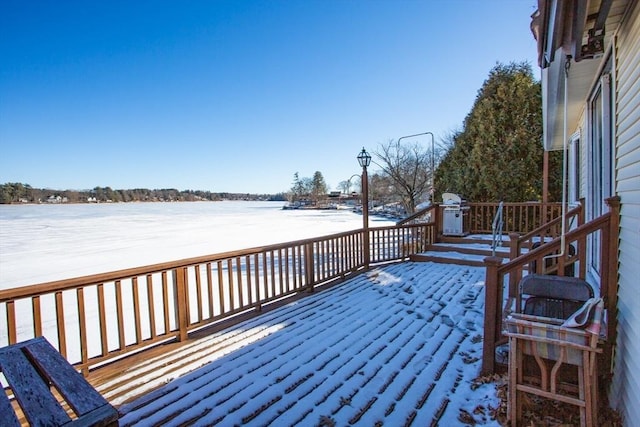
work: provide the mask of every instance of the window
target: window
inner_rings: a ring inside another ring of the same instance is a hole
[[[606,212],[607,208],[604,200],[612,195],[613,148],[612,105],[611,78],[610,72],[611,66],[611,60],[609,59],[589,101],[588,118],[589,146],[588,165],[588,192],[587,215],[588,219],[594,219]],[[590,254],[589,265],[592,274],[599,278],[600,263],[601,236],[597,234],[592,236],[590,243]]]

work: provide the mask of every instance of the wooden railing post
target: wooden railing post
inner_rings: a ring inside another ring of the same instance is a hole
[[[314,260],[315,254],[314,256],[313,242],[305,243],[304,257],[305,275],[305,279],[307,290],[311,294],[314,290],[314,268],[315,264]]]
[[[517,233],[512,233],[514,232],[510,233],[509,234],[510,243],[509,244],[510,248],[510,252],[509,259],[511,260],[516,258],[520,255],[521,251],[521,249],[519,239],[520,235]]]
[[[371,245],[370,244],[370,232],[368,227],[364,229],[363,230],[363,240],[362,238],[363,246],[363,259],[365,268],[367,269],[369,268],[370,260]]]
[[[498,257],[485,257],[484,262],[486,267],[485,288],[485,303],[484,326],[482,372],[483,375],[491,374],[495,372],[495,350],[497,338],[501,321],[501,301],[502,287],[498,280],[498,267],[502,264],[502,259]]]
[[[439,237],[442,233],[441,212],[440,206],[438,203],[434,203],[433,216],[432,220],[435,224],[435,235],[433,236],[433,240],[432,244],[438,243],[439,239]]]
[[[186,341],[188,336],[188,306],[186,286],[186,281],[187,267],[180,267],[173,270],[174,285],[177,321],[178,325],[178,341]]]

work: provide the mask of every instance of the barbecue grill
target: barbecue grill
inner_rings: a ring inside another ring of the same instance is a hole
[[[465,211],[469,209],[466,205],[466,200],[462,199],[462,197],[453,193],[443,193],[442,197],[443,201],[442,203],[444,207],[443,216],[443,235],[448,236],[464,236],[465,234],[463,217]]]

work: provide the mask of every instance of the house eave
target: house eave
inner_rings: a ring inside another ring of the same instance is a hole
[[[604,50],[609,46],[627,5],[627,0],[538,0],[538,10],[532,16],[531,28],[538,45],[538,58],[542,73],[543,143],[545,150],[563,150],[563,141],[578,128],[586,100],[601,67]],[[568,82],[565,93],[565,64],[569,61]]]
[[[571,78],[567,80],[568,85],[565,93],[565,61],[557,60],[553,61],[550,66],[542,70],[543,139],[544,149],[550,151],[563,149],[563,142],[566,138],[565,132],[571,134],[578,127],[584,106],[584,101],[588,96],[595,78],[601,65],[602,58],[576,62],[571,62],[569,73]],[[565,122],[565,107],[566,109],[566,125]],[[560,56],[558,51],[555,56]]]

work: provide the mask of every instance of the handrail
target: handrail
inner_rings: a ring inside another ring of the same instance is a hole
[[[408,224],[422,217],[426,216],[438,208],[439,204],[432,204],[427,207],[419,210],[411,215],[396,222],[396,225],[399,226]],[[433,215],[430,215],[431,222],[433,220]]]
[[[522,233],[526,233],[544,224],[549,220],[560,216],[562,207],[561,203],[519,202],[505,202],[503,205],[503,212],[504,232],[509,233],[513,232]],[[492,219],[494,218],[499,205],[497,203],[481,202],[470,202],[466,204],[469,209],[465,218],[467,222],[465,229],[472,234],[492,232]]]
[[[410,255],[422,251],[434,238],[434,223],[423,224],[369,228],[369,248],[363,248],[365,238],[363,229],[314,238],[174,261],[10,289],[0,290],[0,312],[5,314],[0,320],[0,347],[44,335],[59,352],[86,375],[97,366],[170,340],[186,340],[191,332],[257,314],[265,307],[304,292],[310,292],[365,270],[365,249],[369,256],[371,265],[408,259]]]
[[[518,236],[517,241],[517,247],[518,249],[517,254],[519,255],[524,242],[531,243],[534,237],[539,237],[540,242],[544,241],[546,236],[555,237],[559,235],[558,229],[562,219],[561,215],[525,234]],[[581,203],[567,212],[566,217],[566,221],[573,221],[577,216],[578,220],[578,226],[582,225],[584,220],[583,217],[583,209]],[[554,228],[557,232],[553,232]]]
[[[534,229],[544,226],[551,219],[560,218],[562,203],[518,202],[502,202],[503,210],[503,217],[504,231],[509,232],[527,233]],[[499,204],[492,202],[470,202],[466,204],[469,209],[465,218],[467,222],[465,228],[471,233],[492,233],[492,220],[496,214]],[[431,212],[432,222],[438,216],[440,205],[435,203],[428,207],[418,211],[408,217],[398,221],[395,225],[405,225]]]
[[[587,257],[586,243],[588,236],[600,232],[600,294],[605,300],[605,305],[609,313],[609,321],[607,325],[609,345],[615,341],[616,325],[615,313],[617,301],[616,287],[617,267],[617,243],[619,204],[619,199],[614,197],[606,200],[610,208],[609,212],[568,232],[565,236],[565,245],[577,244],[577,253],[564,250],[564,256],[555,258],[550,266],[546,257],[561,252],[562,238],[557,237],[503,264],[502,259],[494,256],[486,258],[484,339],[482,373],[487,374],[495,372],[495,347],[505,341],[502,331],[503,300],[519,300],[519,295],[517,286],[524,273],[552,274],[565,275],[566,267],[578,264],[578,277],[585,279]],[[503,289],[507,285],[507,292]]]
[[[561,217],[562,203],[521,202],[502,202],[503,232],[523,234],[543,226],[550,220]],[[492,202],[468,202],[466,206],[465,214],[463,218],[463,231],[473,234],[493,233],[492,222],[500,205]],[[404,225],[417,222],[419,218],[429,215],[429,221],[436,223],[436,238],[442,234],[442,225],[441,221],[443,206],[436,203],[419,211],[408,217],[398,221],[395,225]]]
[[[492,256],[495,256],[497,245],[498,237],[500,240],[500,244],[502,244],[502,232],[504,223],[503,222],[503,213],[504,203],[501,201],[500,203],[492,224]]]

